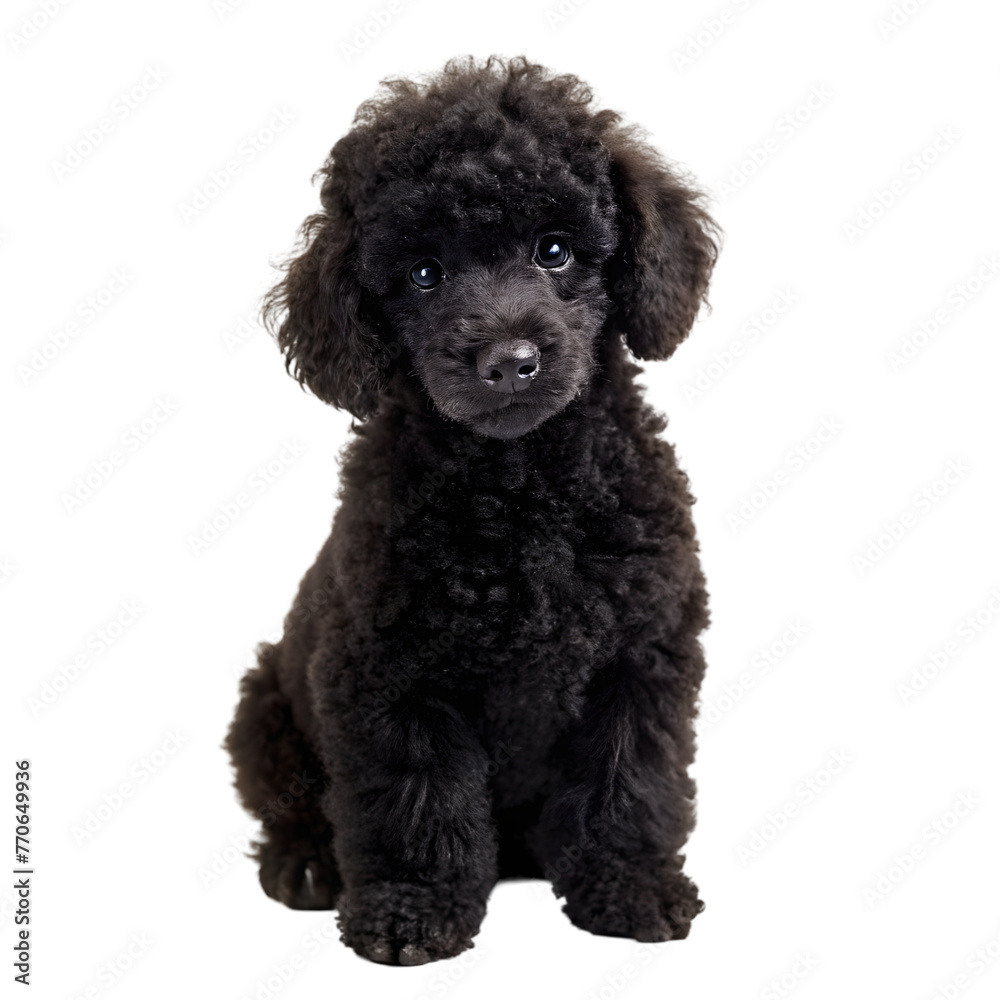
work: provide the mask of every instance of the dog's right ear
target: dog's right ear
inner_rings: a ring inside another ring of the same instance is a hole
[[[703,206],[703,196],[641,139],[634,128],[619,128],[602,137],[611,159],[611,178],[616,190],[623,231],[621,247],[607,267],[614,305],[609,322],[623,334],[629,348],[638,359],[665,360],[688,334],[703,302],[718,252],[718,228]]]
[[[302,250],[285,265],[285,276],[265,297],[261,317],[285,355],[287,371],[322,400],[363,419],[375,411],[389,365],[389,352],[378,334],[377,306],[372,295],[360,284],[355,273],[356,227],[324,184],[323,201],[325,210],[306,219],[300,230]]]

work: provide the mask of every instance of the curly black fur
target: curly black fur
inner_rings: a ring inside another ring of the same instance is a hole
[[[574,923],[592,932],[655,941],[684,937],[702,905],[679,854],[694,824],[693,722],[704,665],[698,636],[709,620],[686,479],[660,432],[666,423],[642,402],[626,347],[640,359],[665,359],[687,334],[703,300],[716,255],[716,231],[695,190],[612,111],[593,111],[587,86],[521,59],[455,60],[428,81],[391,80],[359,113],[322,168],[321,211],[304,222],[302,247],[264,308],[292,373],[320,398],[362,419],[344,460],[339,507],[330,537],[303,581],[280,644],[262,646],[227,741],[243,802],[265,825],[258,854],[264,891],[292,907],[337,908],[344,942],[371,960],[409,965],[454,955],[471,945],[498,877],[548,877]],[[538,367],[526,392],[497,393],[477,370],[477,356],[509,341],[532,346]],[[565,265],[545,269],[535,259],[540,237],[554,235],[571,254]],[[440,262],[445,278],[430,290],[409,281],[410,268],[426,257]]]

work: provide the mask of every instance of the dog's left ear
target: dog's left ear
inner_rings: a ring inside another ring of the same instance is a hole
[[[718,228],[702,206],[703,195],[680,178],[651,148],[624,127],[602,138],[611,155],[611,174],[621,216],[622,242],[609,267],[609,288],[613,303],[608,325],[623,334],[630,351],[640,359],[663,360],[669,357],[689,332],[703,302],[718,252]]]
[[[324,211],[307,218],[301,229],[302,251],[285,265],[285,276],[264,299],[263,318],[285,355],[287,368],[300,384],[308,386],[318,398],[363,419],[375,411],[391,362],[389,348],[379,335],[380,318],[374,296],[362,286],[356,275],[356,223],[343,206],[337,187],[328,178],[321,195]]]

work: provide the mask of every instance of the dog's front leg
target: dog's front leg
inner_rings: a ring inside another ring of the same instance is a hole
[[[393,707],[373,717],[365,712],[338,713],[329,723],[322,748],[331,781],[324,805],[334,830],[334,850],[345,888],[337,902],[342,939],[362,956],[383,963],[413,965],[453,956],[471,946],[485,912],[487,898],[497,878],[497,846],[486,787],[488,758],[465,719],[449,704],[411,693]]]
[[[694,824],[694,784],[686,772],[693,757],[695,700],[704,669],[701,649],[691,636],[682,640],[635,645],[605,667],[589,693],[587,708],[570,744],[562,788],[547,801],[540,821],[547,876],[551,877],[557,895],[566,897],[565,912],[575,924],[593,933],[634,938],[643,942],[686,938],[691,920],[704,908],[695,886],[682,871],[684,857],[679,853]]]

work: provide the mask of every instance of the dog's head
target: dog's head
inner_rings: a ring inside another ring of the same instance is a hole
[[[716,256],[715,229],[696,192],[612,112],[590,110],[591,92],[575,76],[552,76],[524,59],[492,60],[478,66],[472,59],[450,63],[441,74],[422,84],[399,80],[385,82],[382,93],[360,107],[352,130],[336,144],[322,170],[321,211],[303,224],[303,248],[265,302],[265,318],[286,355],[288,369],[320,398],[361,418],[372,414],[394,368],[417,380],[441,414],[492,438],[513,438],[532,430],[580,394],[593,372],[597,338],[622,336],[635,356],[649,360],[667,358],[688,332],[703,300]]]

